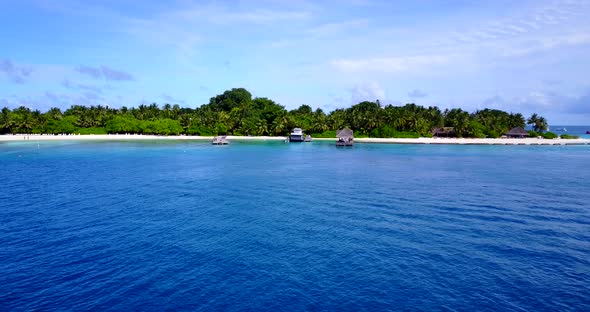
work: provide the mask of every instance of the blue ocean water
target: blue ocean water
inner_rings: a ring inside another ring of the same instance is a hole
[[[552,131],[558,134],[563,134],[576,135],[582,137],[580,138],[585,138],[590,139],[590,134],[585,133],[590,130],[590,126],[562,126],[556,125],[558,126],[552,126],[550,127],[550,131]]]
[[[261,310],[284,311],[319,310],[347,311],[406,310],[495,311],[590,310],[590,146],[473,146],[356,144],[353,148],[337,148],[330,142],[292,144],[276,143],[236,143],[224,147],[192,142],[39,142],[0,143],[0,310],[146,310]]]

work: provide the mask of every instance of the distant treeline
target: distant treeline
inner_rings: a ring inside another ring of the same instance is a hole
[[[499,137],[514,127],[522,127],[530,123],[536,131],[542,132],[548,127],[545,119],[535,114],[527,120],[519,113],[510,113],[493,109],[485,109],[470,113],[458,108],[441,110],[437,107],[424,107],[413,104],[403,106],[381,105],[379,101],[373,102],[365,101],[348,108],[335,110],[327,114],[320,109],[313,110],[306,104],[288,112],[284,107],[267,98],[255,98],[244,88],[234,88],[212,98],[209,103],[195,109],[166,104],[160,107],[156,104],[146,105],[130,108],[124,106],[118,109],[102,106],[85,106],[75,105],[62,112],[59,108],[52,108],[44,113],[24,107],[13,109],[3,108],[0,117],[0,133],[89,134],[124,133],[166,135],[176,135],[180,134],[209,136],[221,134],[242,135],[286,135],[295,127],[303,128],[306,133],[316,137],[335,137],[335,130],[347,127],[355,131],[355,136],[384,137],[408,137],[431,136],[433,129],[444,127],[453,127],[457,137]]]

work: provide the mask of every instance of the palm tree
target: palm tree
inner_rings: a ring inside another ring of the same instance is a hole
[[[52,107],[47,113],[48,116],[52,119],[57,120],[61,120],[63,117],[63,115],[60,109],[56,107]]]
[[[327,118],[323,115],[317,115],[313,120],[311,131],[313,133],[322,133],[328,130],[329,130],[329,128],[327,122]]]
[[[528,118],[527,123],[527,124],[532,125],[534,130],[536,131],[536,124],[539,118],[537,114],[535,113]]]
[[[145,108],[145,113],[144,118],[147,119],[152,120],[150,119],[157,118],[160,114],[160,110],[157,104],[158,103],[153,103],[146,107]]]
[[[14,122],[11,111],[6,107],[4,107],[0,115],[0,132],[5,133],[11,132],[11,130],[14,124]]]
[[[542,132],[542,131],[546,131],[548,128],[548,124],[545,118],[543,117],[539,117],[537,120],[536,125],[535,123],[535,128]]]
[[[290,130],[293,124],[293,122],[290,117],[286,114],[283,114],[283,115],[276,118],[273,123],[273,134],[276,135],[280,135],[287,134]]]
[[[415,122],[415,132],[416,132],[422,135],[426,133],[430,130],[429,124],[427,120],[421,117],[418,117]]]
[[[172,107],[171,114],[173,119],[175,119],[180,115],[181,111],[181,109],[179,105],[178,104],[174,104]]]
[[[426,119],[431,122],[430,123],[430,128],[436,128],[440,127],[444,125],[444,119],[440,110],[438,107],[434,106],[435,107],[429,107],[427,112],[426,113]]]
[[[223,123],[227,125],[229,131],[232,132],[239,129],[243,124],[243,120],[245,120],[241,118],[241,113],[239,109],[240,108],[234,108],[230,111],[231,112],[221,111],[217,113],[217,122],[219,122]]]
[[[101,105],[99,105],[95,107],[91,107],[91,126],[96,127],[103,127],[106,123],[106,122],[109,118],[109,114],[107,108]]]
[[[514,114],[511,114],[510,117],[510,126],[511,128],[516,127],[524,127],[525,123],[525,120],[522,114],[518,113]]]
[[[404,117],[397,117],[397,118],[393,120],[393,127],[397,129],[398,130],[405,130],[407,122],[406,118]]]
[[[87,114],[83,114],[78,118],[77,125],[80,127],[85,128],[89,128],[93,126],[94,122],[94,121],[91,115]]]
[[[170,104],[166,103],[163,107],[162,111],[164,118],[170,118],[171,114],[171,110],[172,106]]]
[[[31,129],[34,127],[34,123],[32,118],[30,114],[26,114],[24,115],[23,115],[18,124],[18,128],[19,128],[22,130],[24,130],[24,133],[30,133]]]
[[[268,128],[267,123],[263,120],[259,119],[256,123],[255,129],[255,134],[259,136],[266,134],[267,134],[268,130]]]
[[[545,118],[534,113],[531,116],[527,121],[527,124],[532,125],[535,132],[540,132],[544,131],[548,129],[548,124]]]
[[[193,120],[192,116],[188,114],[184,114],[180,116],[179,120],[181,124],[181,125],[185,131],[190,128],[191,128]]]
[[[453,109],[449,111],[446,111],[445,115],[446,115],[447,124],[453,127],[458,137],[462,137],[466,135],[468,131],[468,127],[470,122],[471,117],[469,113],[460,109]]]

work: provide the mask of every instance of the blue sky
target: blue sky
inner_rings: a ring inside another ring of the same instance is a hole
[[[209,98],[234,87],[246,87],[254,96],[269,97],[290,109],[306,104],[329,111],[365,100],[398,105],[411,102],[427,106],[460,107],[470,111],[486,107],[526,113],[537,112],[547,117],[552,124],[590,124],[590,0],[482,1],[442,0],[389,1],[367,0],[313,1],[272,0],[264,1],[156,1],[116,0],[90,1],[56,0],[0,0],[0,106],[14,107],[23,105],[42,110],[53,106],[68,107],[72,104],[122,106],[136,106],[143,103],[176,103],[190,108],[208,103]]]

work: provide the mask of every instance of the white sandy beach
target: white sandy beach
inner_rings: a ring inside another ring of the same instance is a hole
[[[355,142],[360,143],[378,143],[401,144],[445,144],[468,145],[586,145],[590,144],[590,139],[544,139],[534,138],[512,139],[503,138],[493,139],[459,138],[355,138]],[[29,135],[19,134],[17,135],[0,135],[0,142],[33,141],[105,141],[138,140],[200,140],[205,141],[212,140],[214,137],[206,136],[166,136],[144,135],[57,135]],[[244,141],[284,141],[286,137],[275,136],[271,137],[267,136],[227,136],[227,140]],[[317,141],[334,141],[337,139],[327,138],[313,138]]]
[[[515,139],[507,138],[485,138],[481,139],[475,138],[419,138],[415,139],[411,138],[406,139],[402,138],[355,138],[355,142],[378,143],[407,144],[444,144],[467,145],[585,145],[590,144],[590,139],[549,139],[529,138]]]

